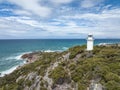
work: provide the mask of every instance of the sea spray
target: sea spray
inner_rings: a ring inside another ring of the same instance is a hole
[[[7,70],[0,72],[0,74],[1,72],[0,77],[6,76],[4,75],[9,74],[13,72],[18,66],[15,66]]]
[[[0,71],[0,77],[2,77],[13,72],[16,68],[25,64],[27,62],[21,58],[23,54],[24,55],[26,53],[31,53],[29,52],[23,52],[25,53],[21,53],[11,56],[10,56],[5,59],[6,61],[9,60],[9,61],[13,60],[13,59],[17,61],[21,61],[19,64],[15,65],[8,69],[3,71]]]

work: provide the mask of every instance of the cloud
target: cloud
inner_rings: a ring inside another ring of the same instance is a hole
[[[95,36],[103,38],[101,37],[111,37],[111,33],[112,34],[112,38],[115,37],[120,37],[120,33],[119,35],[120,31],[119,29],[120,27],[120,8],[112,8],[114,9],[109,9],[111,10],[107,9],[104,10],[100,13],[88,13],[90,12],[78,14],[72,15],[64,15],[58,18],[59,20],[60,18],[61,22],[66,23],[66,20],[68,24],[66,25],[68,25],[65,29],[61,29],[64,30],[69,29],[69,31],[67,32],[71,33],[75,33],[73,32],[80,33],[85,33],[83,34],[93,33]],[[61,28],[63,28],[62,26]],[[75,23],[77,24],[74,24]]]
[[[24,15],[31,16],[32,15],[29,11],[21,10],[14,10],[13,12],[18,15]]]
[[[5,9],[0,9],[0,12],[4,12],[7,11],[5,12],[13,11],[13,9],[7,9],[3,8]]]
[[[107,19],[108,17],[108,19],[113,18],[120,18],[120,8],[112,8],[114,9],[109,9],[111,10],[107,9],[104,10],[100,13],[90,13],[88,12],[80,14],[70,15],[60,16],[66,19],[83,19],[94,20],[98,20],[99,18],[99,20],[103,19]]]
[[[24,10],[27,10],[23,12],[18,11],[20,12],[17,13],[27,13],[27,15],[29,11],[30,12],[35,15],[37,15],[41,17],[48,17],[51,13],[51,8],[46,6],[42,6],[40,2],[42,0],[9,0],[9,2],[17,5],[20,7]]]
[[[66,4],[72,2],[74,0],[50,0],[52,3],[57,4]]]
[[[90,8],[95,6],[101,3],[103,0],[82,0],[81,3],[81,7],[86,8]]]
[[[103,7],[99,6],[103,1],[104,0],[6,0],[11,4],[16,6],[18,8],[6,8],[0,9],[1,13],[2,13],[0,17],[0,38],[8,38],[6,37],[15,38],[85,38],[85,35],[86,37],[88,33],[93,33],[95,37],[103,38],[108,37],[110,38],[111,36],[115,38],[120,37],[120,29],[119,31],[120,25],[120,8],[118,7],[114,7],[111,5],[107,5]],[[7,12],[8,16],[5,16],[7,17],[1,16],[5,13],[6,14]],[[9,11],[13,14],[9,15]],[[79,6],[78,2],[79,3],[81,3],[81,6]],[[98,10],[95,9],[97,6]]]
[[[1,17],[0,20],[0,24],[1,22],[0,27],[0,36],[3,36],[3,38],[9,38],[7,37],[12,38],[26,38],[30,37],[29,38],[33,37],[35,38],[39,36],[41,36],[41,39],[45,34],[43,33],[46,33],[46,29],[45,31],[41,26],[40,28],[40,25],[37,21],[30,19],[32,18],[26,17]],[[35,25],[38,24],[39,24],[39,25]],[[41,33],[38,33],[39,32]],[[44,35],[41,35],[42,34]]]
[[[18,17],[20,18],[16,17],[12,17],[8,19],[13,20],[17,22],[22,24],[31,26],[32,27],[37,27],[35,28],[40,27],[41,27],[40,23],[39,22],[32,19],[28,17]]]

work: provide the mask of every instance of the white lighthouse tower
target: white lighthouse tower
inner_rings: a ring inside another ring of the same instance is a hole
[[[94,41],[93,36],[92,34],[89,34],[87,40],[87,51],[89,51],[93,50]]]

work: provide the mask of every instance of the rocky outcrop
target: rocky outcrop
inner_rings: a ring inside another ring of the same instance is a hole
[[[42,52],[34,52],[32,53],[28,53],[21,56],[22,59],[26,60],[27,63],[31,63],[37,60],[39,56],[38,55]]]
[[[88,89],[86,90],[104,90],[104,88],[98,81],[92,80],[91,79],[91,83]]]

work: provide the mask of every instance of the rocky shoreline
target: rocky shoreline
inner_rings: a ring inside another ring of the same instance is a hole
[[[63,52],[35,52],[27,53],[21,56],[22,60],[26,60],[26,64],[23,65],[17,68],[16,70],[9,74],[4,76],[5,77],[0,77],[0,90],[3,90],[3,88],[7,88],[10,90],[59,90],[119,90],[120,88],[119,84],[120,84],[119,70],[120,58],[119,60],[120,54],[120,47],[118,46],[94,46],[94,50],[92,52],[88,52],[85,50],[86,46],[82,45],[84,46],[76,46],[69,49]]]
[[[37,56],[40,55],[42,52],[39,51],[37,52],[26,53],[20,56],[22,57],[19,57],[23,60],[25,60],[25,63],[22,65],[16,66],[13,70],[8,73],[4,74],[2,73],[0,73],[0,77],[3,77],[10,74],[16,70],[20,69],[21,68],[27,64],[29,64],[35,62],[37,60],[38,60],[39,57]]]
[[[24,60],[26,60],[26,63],[31,63],[37,60],[38,59],[38,55],[43,52],[33,52],[31,53],[27,53],[22,55],[21,58]]]

